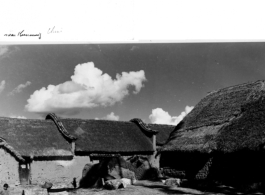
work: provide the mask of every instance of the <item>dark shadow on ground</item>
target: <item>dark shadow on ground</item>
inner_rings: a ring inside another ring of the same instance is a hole
[[[255,190],[244,190],[236,188],[229,186],[221,185],[219,186],[215,186],[200,188],[201,187],[196,188],[205,193],[203,194],[211,194],[215,193],[227,195],[264,195],[264,192],[259,191]]]
[[[244,191],[237,188],[232,187],[223,185],[215,186],[210,186],[204,187],[192,185],[186,185],[182,187],[171,186],[167,186],[160,182],[141,181],[137,181],[136,186],[141,186],[149,188],[155,188],[160,191],[169,194],[189,194],[196,195],[200,194],[207,195],[213,194],[224,195],[265,195],[265,193],[261,191],[253,190]]]
[[[141,186],[149,188],[155,188],[160,191],[164,193],[171,194],[189,194],[193,195],[204,194],[204,193],[200,191],[195,189],[172,186],[169,186],[165,185],[161,182],[157,182],[143,181],[138,181],[133,185],[137,186]]]
[[[54,189],[51,189],[47,190],[47,192],[52,193],[56,193],[65,191],[70,192],[70,191],[73,192],[77,190],[79,188],[58,188]]]

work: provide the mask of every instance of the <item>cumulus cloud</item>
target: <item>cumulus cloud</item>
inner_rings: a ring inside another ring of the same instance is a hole
[[[32,82],[28,81],[24,84],[21,84],[19,85],[8,94],[9,95],[16,95],[14,94],[18,93],[22,92],[23,89],[32,84],[30,83]]]
[[[1,80],[0,87],[0,94],[5,88],[5,80],[3,80],[2,82]]]
[[[124,72],[116,75],[116,79],[112,79],[108,74],[104,74],[101,70],[95,67],[93,62],[87,62],[89,63],[80,64],[75,67],[74,75],[71,76],[71,80],[58,85],[50,85],[46,88],[44,87],[34,92],[27,101],[28,103],[25,107],[27,111],[41,114],[43,113],[54,112],[58,114],[71,115],[79,113],[82,109],[86,109],[101,106],[110,106],[122,101],[129,93],[129,86],[135,87],[133,93],[138,94],[143,86],[143,82],[146,81],[145,74],[143,70],[135,72]]]
[[[159,124],[163,124],[176,125],[191,111],[194,107],[190,106],[186,106],[184,111],[178,116],[172,116],[167,112],[165,111],[161,108],[157,108],[152,110],[152,114],[149,117],[151,123]]]
[[[106,116],[107,117],[105,117],[101,119],[109,120],[118,121],[119,120],[119,116],[115,115],[114,112],[111,112],[111,113]]]
[[[24,116],[21,116],[13,115],[8,116],[11,118],[25,119],[28,119]]]

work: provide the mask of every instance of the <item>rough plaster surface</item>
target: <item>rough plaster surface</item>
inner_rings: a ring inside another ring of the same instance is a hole
[[[48,193],[46,189],[39,187],[41,186],[35,186],[29,185],[23,186],[20,185],[16,186],[10,186],[9,191],[10,189],[10,195],[22,195],[23,190],[24,190],[24,194],[27,195],[48,195]],[[52,194],[55,195],[59,195],[57,194]]]
[[[162,155],[157,155],[159,156],[154,157],[153,158],[151,162],[151,165],[154,167],[160,168],[160,156]],[[157,152],[155,152],[154,156],[157,154]]]
[[[72,187],[71,183],[74,177],[77,178],[77,184],[81,178],[82,174],[82,170],[87,163],[92,163],[94,164],[99,162],[97,161],[92,162],[88,156],[75,156],[73,160],[67,161],[52,160],[48,161],[33,161],[30,166],[31,166],[30,175],[31,184],[35,184],[40,185],[45,183],[45,181],[53,183],[55,188],[58,183],[58,185],[63,183],[65,187]],[[0,148],[0,185],[7,183],[11,185],[15,185],[19,184],[19,172],[18,170],[19,164],[13,156],[12,156],[2,148]],[[159,157],[153,160],[152,164],[158,167],[159,165]]]
[[[54,184],[59,183],[64,183],[66,188],[67,187],[72,187],[71,182],[72,182],[74,177],[77,178],[77,183],[81,178],[83,169],[86,163],[91,163],[90,158],[88,157],[75,156],[73,160],[69,161],[33,161],[31,165],[31,183],[34,184],[44,184],[45,181],[50,182]]]
[[[2,187],[4,183],[13,184],[18,184],[19,182],[19,177],[18,168],[19,164],[17,160],[6,151],[2,148],[0,148],[0,183],[1,187]]]

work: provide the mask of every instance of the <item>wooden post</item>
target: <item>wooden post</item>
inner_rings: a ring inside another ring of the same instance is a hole
[[[155,152],[156,150],[156,135],[154,133],[152,137],[153,141],[153,148]]]
[[[75,141],[73,141],[71,142],[72,148],[72,154],[75,155]]]
[[[154,133],[152,136],[152,141],[154,153],[150,156],[150,162],[153,167],[155,162],[156,147],[156,136]]]

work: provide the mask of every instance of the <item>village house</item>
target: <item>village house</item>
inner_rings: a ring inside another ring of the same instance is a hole
[[[97,163],[101,158],[119,156],[127,157],[135,155],[142,155],[147,156],[155,165],[156,137],[157,132],[154,127],[158,129],[159,125],[146,125],[139,119],[134,119],[128,122],[118,121],[96,120],[72,119],[60,119],[54,114],[48,114],[45,120],[37,119],[20,119],[0,117],[0,152],[2,157],[0,161],[0,172],[1,174],[0,183],[19,184],[43,184],[44,182],[72,184],[73,178],[81,179],[83,167],[88,163]],[[161,136],[157,140],[164,140]]]
[[[175,128],[168,139],[166,144],[161,148],[161,166],[167,174],[173,177],[178,177],[187,178],[191,180],[201,180],[218,181],[222,183],[233,184],[257,183],[264,181],[265,177],[264,159],[265,149],[265,81],[257,81],[224,88],[210,93],[197,104],[194,108]]]
[[[53,121],[47,120],[17,119],[11,118],[0,118],[1,149],[0,147],[1,156],[0,169],[1,174],[0,183],[19,184],[33,184],[42,183],[46,180],[53,180],[57,178],[62,178],[65,176],[72,176],[74,170],[82,169],[77,165],[71,168],[68,168],[68,163],[72,162],[74,155],[71,146],[62,135],[56,126]]]

